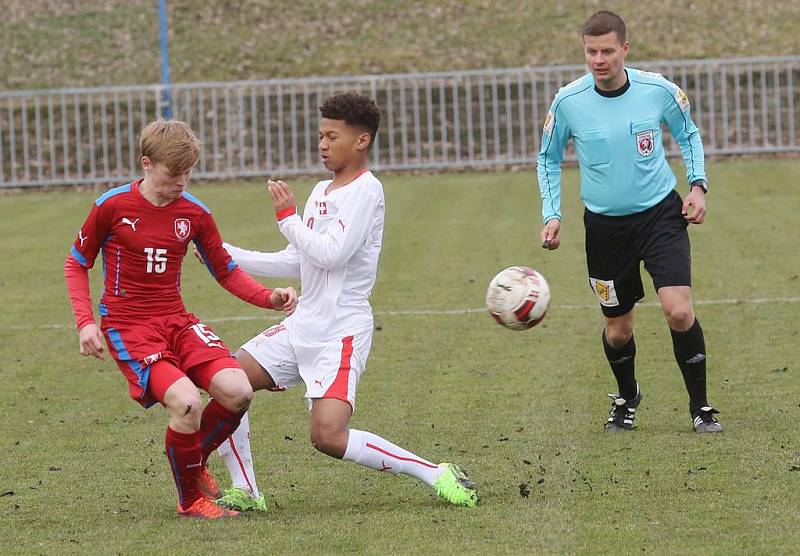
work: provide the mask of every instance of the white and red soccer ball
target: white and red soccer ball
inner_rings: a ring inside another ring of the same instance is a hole
[[[486,306],[492,316],[499,324],[514,330],[524,330],[534,327],[542,321],[548,309],[551,297],[549,285],[543,276],[534,269],[523,266],[515,266],[506,269],[497,274],[490,282],[486,296]]]

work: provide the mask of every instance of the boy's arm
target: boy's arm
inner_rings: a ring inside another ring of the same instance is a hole
[[[279,252],[264,252],[247,250],[228,243],[222,243],[225,249],[239,267],[246,272],[252,275],[271,277],[296,278],[300,277],[300,258],[296,249],[291,244]]]
[[[82,226],[64,263],[64,273],[67,291],[79,334],[80,353],[103,359],[103,338],[96,324],[92,308],[91,294],[88,273],[88,269],[92,267],[101,246],[106,239],[110,230],[108,210],[103,210],[99,204],[95,203]]]
[[[200,232],[195,241],[197,248],[209,271],[221,286],[237,297],[248,303],[264,308],[291,312],[296,304],[296,294],[293,288],[276,288],[272,290],[262,285],[237,266],[228,253],[223,247],[222,240],[215,222],[211,214],[205,214],[203,224],[200,228]]]
[[[372,226],[372,216],[377,208],[384,201],[378,196],[365,192],[351,197],[350,202],[340,208],[336,221],[327,227],[325,233],[317,233],[305,226],[297,213],[294,197],[289,187],[283,181],[275,182],[270,181],[269,190],[277,216],[280,231],[298,251],[309,258],[318,266],[325,269],[331,269],[343,266],[364,242]]]

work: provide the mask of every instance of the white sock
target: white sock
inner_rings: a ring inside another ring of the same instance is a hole
[[[350,428],[347,449],[342,458],[370,468],[395,474],[405,474],[410,475],[430,485],[440,477],[444,470],[438,465],[430,462],[372,433]]]
[[[246,491],[254,498],[259,498],[259,493],[255,478],[250,441],[249,419],[247,411],[242,417],[239,427],[219,447],[217,451],[224,460],[229,472],[232,482],[232,486]]]

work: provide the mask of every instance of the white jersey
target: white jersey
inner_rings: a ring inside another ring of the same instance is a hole
[[[296,213],[279,220],[279,229],[289,242],[286,249],[273,253],[248,251],[228,244],[223,244],[235,262],[249,274],[273,277],[301,277],[301,295],[296,312],[284,321],[293,333],[308,340],[319,341],[356,334],[373,328],[373,318],[369,298],[375,282],[384,226],[385,205],[382,183],[370,172],[364,172],[349,184],[325,193],[332,180],[320,181],[314,188],[307,201],[302,220]]]

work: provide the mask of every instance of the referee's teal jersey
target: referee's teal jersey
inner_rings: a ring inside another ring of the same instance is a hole
[[[630,87],[618,96],[605,96],[596,90],[592,75],[588,74],[563,87],[556,95],[545,122],[538,160],[538,182],[543,203],[542,213],[545,223],[554,218],[561,218],[561,166],[564,150],[569,139],[573,139],[580,167],[581,197],[586,207],[596,214],[619,216],[642,212],[660,201],[676,186],[676,179],[667,162],[663,146],[661,124],[666,124],[683,155],[689,183],[705,179],[703,143],[698,130],[691,118],[689,100],[680,88],[659,74],[626,68]]]

